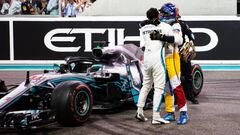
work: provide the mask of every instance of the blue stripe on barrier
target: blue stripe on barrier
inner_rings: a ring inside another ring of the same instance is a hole
[[[0,65],[0,70],[45,70],[43,69],[47,70],[51,70],[54,69],[54,66],[52,65]],[[202,70],[205,71],[218,71],[218,70],[222,71],[222,70],[226,71],[230,70],[228,71],[240,71],[240,65],[201,65]]]
[[[53,65],[0,65],[0,70],[45,70],[43,69],[49,70],[53,69]]]
[[[240,65],[201,65],[202,70],[213,70],[211,71],[217,70],[215,71],[220,70],[227,70],[231,71],[240,70]]]

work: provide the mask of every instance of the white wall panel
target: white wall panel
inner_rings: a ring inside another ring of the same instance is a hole
[[[82,15],[94,15],[99,16],[97,15],[118,16],[144,16],[147,9],[151,7],[153,7],[160,8],[164,3],[169,2],[175,3],[180,9],[180,13],[183,15],[227,15],[235,16],[237,11],[237,0],[97,0],[89,9],[85,11]]]

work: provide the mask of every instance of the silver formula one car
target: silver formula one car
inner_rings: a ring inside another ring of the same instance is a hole
[[[138,47],[132,44],[126,44],[113,47],[96,47],[92,52],[94,57],[90,58],[82,57],[69,57],[65,59],[67,63],[61,64],[55,71],[45,71],[44,73],[30,76],[28,71],[26,79],[22,83],[17,86],[9,88],[5,86],[4,81],[0,81],[0,127],[5,128],[29,128],[55,121],[65,126],[79,125],[87,121],[91,113],[92,109],[111,109],[131,100],[136,104],[138,99],[139,90],[142,84],[142,69],[143,51]]]

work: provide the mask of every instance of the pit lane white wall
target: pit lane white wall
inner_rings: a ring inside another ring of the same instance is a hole
[[[228,15],[226,16],[235,16],[237,13],[237,1],[235,0],[97,0],[89,9],[85,11],[82,15],[93,16],[144,16],[146,11],[151,7],[153,7],[160,8],[163,4],[167,2],[171,2],[177,5],[180,9],[180,13],[185,16],[188,15],[193,16],[197,15],[198,16],[206,16],[204,15],[210,16],[214,15],[213,16],[217,15],[222,16]]]

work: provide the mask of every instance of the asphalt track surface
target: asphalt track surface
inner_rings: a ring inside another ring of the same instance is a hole
[[[126,135],[151,135],[155,134],[162,135],[240,135],[240,71],[229,71],[225,72],[217,71],[204,71],[204,85],[201,93],[198,99],[200,103],[199,105],[194,105],[188,102],[188,106],[190,121],[185,125],[177,125],[175,121],[166,125],[151,125],[151,120],[145,122],[139,122],[134,118],[136,110],[136,108],[130,103],[116,110],[109,112],[94,111],[89,120],[83,125],[76,127],[63,127],[57,123],[54,123],[31,131],[30,134],[45,135],[86,135],[90,134],[103,135],[107,134]],[[4,80],[8,84],[20,83],[25,77],[25,72],[21,71],[0,71],[0,78]],[[13,131],[9,131],[5,132],[0,130],[0,134],[19,134],[19,132]],[[152,110],[145,110],[146,115],[150,120],[152,114]],[[37,73],[36,71],[31,71],[30,75]],[[164,104],[162,110],[162,114],[164,114]],[[178,119],[179,112],[176,113]]]

